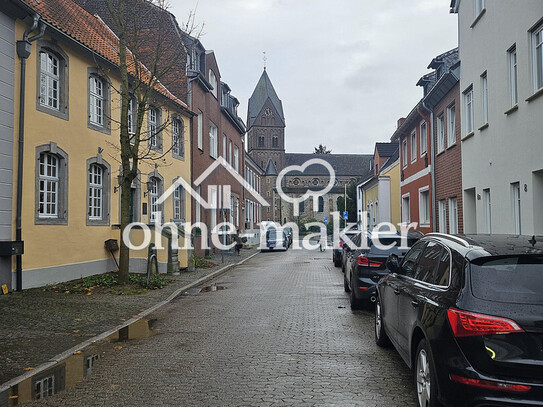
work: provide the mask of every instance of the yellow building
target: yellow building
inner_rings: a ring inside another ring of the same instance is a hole
[[[377,143],[374,154],[373,163],[374,172],[373,175],[361,181],[357,186],[357,195],[358,221],[361,222],[365,212],[367,219],[367,225],[370,230],[380,223],[385,222],[391,223],[397,227],[401,221],[400,202],[400,172],[398,143]]]
[[[115,50],[116,38],[100,19],[91,15],[69,0],[55,0],[53,8],[50,0],[33,1],[21,0],[30,18],[35,11],[40,23],[29,33],[30,54],[26,60],[24,118],[24,138],[22,192],[22,237],[24,241],[24,254],[22,258],[22,288],[29,288],[115,270],[116,266],[104,243],[108,239],[120,240],[120,194],[118,179],[120,172],[119,122],[120,118],[120,86],[117,54]],[[163,157],[159,160],[139,162],[140,174],[132,185],[132,220],[148,224],[152,221],[150,214],[160,211],[164,222],[182,223],[190,220],[190,200],[183,189],[178,190],[160,207],[154,203],[179,176],[190,183],[190,120],[193,115],[185,104],[159,85],[150,99],[151,104],[142,127],[146,132],[165,127],[142,146]],[[179,266],[174,251],[166,249],[158,252],[160,272],[187,266],[187,252],[179,250]],[[140,272],[146,268],[147,249],[131,253],[131,272]],[[15,20],[15,39],[22,40],[29,26],[20,18]],[[16,64],[15,95],[19,95],[21,73],[20,64]],[[18,142],[14,142],[15,169],[17,161]],[[15,129],[17,129],[19,112],[15,109]],[[12,280],[16,280],[16,267],[14,261]],[[15,225],[16,202],[14,198],[13,221]],[[168,247],[167,239],[163,237],[162,246]],[[46,29],[40,38],[39,30],[42,26]],[[14,187],[18,172],[14,171]],[[15,107],[20,104],[16,96]]]

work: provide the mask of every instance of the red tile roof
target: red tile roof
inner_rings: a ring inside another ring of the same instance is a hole
[[[92,15],[71,0],[20,0],[40,14],[44,21],[117,66],[121,65],[118,53],[119,45],[119,41],[116,36],[102,20]],[[155,87],[156,90],[168,98],[188,110],[188,106],[182,101],[176,97],[164,86],[159,82]],[[141,71],[146,73],[141,79],[147,82],[150,78],[150,72],[146,67]],[[131,57],[130,51],[127,56],[127,62],[129,65]],[[135,74],[135,68],[129,66],[130,71]]]

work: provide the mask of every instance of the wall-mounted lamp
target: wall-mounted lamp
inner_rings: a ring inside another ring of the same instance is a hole
[[[120,190],[120,186],[122,185],[122,181],[123,179],[122,175],[118,175],[117,178],[117,186],[114,186],[114,193],[117,193],[118,190]]]
[[[144,195],[143,196],[144,198],[147,197],[147,196],[152,189],[154,184],[153,180],[150,179],[146,182],[147,190],[148,191],[144,191]]]

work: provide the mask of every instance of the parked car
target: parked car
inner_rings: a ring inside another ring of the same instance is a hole
[[[376,284],[383,276],[387,274],[386,265],[386,260],[390,254],[394,254],[401,258],[405,255],[411,246],[424,235],[418,232],[410,231],[407,235],[404,242],[400,233],[392,233],[388,232],[378,233],[372,233],[371,238],[367,236],[366,246],[361,244],[363,234],[356,236],[353,241],[356,247],[352,248],[346,245],[344,247],[344,286],[345,292],[349,293],[351,309],[355,310],[363,308],[376,301]]]
[[[276,249],[285,250],[285,251],[289,248],[288,242],[288,238],[283,228],[279,227],[270,227],[266,232],[266,248],[271,251]]]
[[[287,238],[287,249],[288,247],[289,249],[293,242],[293,231],[291,227],[289,226],[285,227],[283,229]]]
[[[377,284],[378,299],[375,311],[375,340],[378,345],[385,346],[391,342],[408,366],[414,370],[419,406],[429,407],[441,405],[465,407],[478,406],[543,406],[543,242],[526,236],[483,235],[459,236],[429,234],[417,242],[401,261],[392,255],[387,262],[390,273]]]
[[[333,242],[332,259],[335,267],[342,267],[342,258],[343,248],[345,243],[343,239],[340,238],[337,242]],[[344,231],[347,237],[352,240],[356,235],[361,233],[361,231],[357,229],[352,228]]]

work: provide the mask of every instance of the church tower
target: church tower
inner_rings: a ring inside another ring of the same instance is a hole
[[[248,152],[252,159],[266,171],[270,160],[276,168],[279,172],[284,166],[285,142],[284,138],[285,124],[285,120],[281,101],[278,97],[265,68],[248,103],[247,132],[247,145]]]

